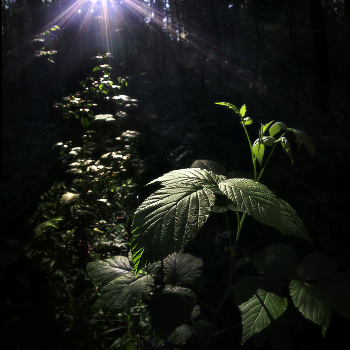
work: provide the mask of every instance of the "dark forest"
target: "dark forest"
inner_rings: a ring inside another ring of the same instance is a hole
[[[350,215],[346,214],[350,195],[348,176],[350,168],[350,51],[350,0],[2,0],[2,160],[1,183],[1,325],[0,342],[8,349],[122,349],[234,349],[243,348],[300,349],[344,346],[350,327]]]

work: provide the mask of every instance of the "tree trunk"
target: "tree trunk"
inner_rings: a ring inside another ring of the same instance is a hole
[[[330,80],[330,70],[328,49],[328,45],[324,15],[321,0],[308,0],[309,10],[312,25],[313,35],[314,57],[314,76],[313,99],[313,106],[323,110],[328,113],[329,109],[330,89],[331,78]]]

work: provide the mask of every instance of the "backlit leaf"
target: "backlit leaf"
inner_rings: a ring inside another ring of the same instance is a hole
[[[304,317],[321,326],[323,336],[325,336],[325,332],[329,324],[332,310],[330,305],[325,296],[325,295],[319,286],[312,284],[299,280],[292,280],[290,283],[290,294],[292,298],[294,304],[298,310],[302,313]]]
[[[278,199],[280,203],[280,206],[282,215],[282,219],[284,227],[284,233],[287,234],[297,236],[305,239],[311,243],[312,244],[313,244],[309,235],[302,221],[299,217],[295,210],[286,202],[281,199]]]
[[[287,126],[283,123],[281,122],[277,122],[275,123],[270,127],[269,132],[270,136],[272,136],[272,137],[277,134],[277,133],[281,131],[281,129],[286,130],[287,130]]]
[[[265,147],[262,143],[260,139],[257,139],[254,143],[252,147],[252,151],[255,157],[259,162],[260,166],[262,165],[262,162],[264,154]]]
[[[236,296],[235,300],[241,312],[243,328],[242,343],[245,343],[250,337],[266,328],[275,320],[282,315],[287,308],[288,303],[286,298],[280,296],[276,287],[261,279],[254,277],[247,277],[239,280],[235,286]]]
[[[134,220],[132,226],[132,234],[131,245],[136,273],[148,263],[156,262],[163,259],[171,253],[178,252],[194,237],[207,220],[211,209],[215,201],[215,193],[203,186],[216,186],[215,178],[219,176],[205,170],[197,169],[185,169],[171,172],[153,181],[161,181],[166,187],[157,191],[147,198],[136,211]]]
[[[229,198],[233,201],[238,211],[246,212],[257,220],[270,226],[272,226],[284,233],[284,228],[279,201],[277,197],[264,185],[249,179],[239,178],[227,180],[219,184],[219,189]]]

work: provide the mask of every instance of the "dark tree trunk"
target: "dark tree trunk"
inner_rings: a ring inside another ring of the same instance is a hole
[[[314,76],[313,99],[313,106],[321,109],[326,112],[329,112],[330,87],[331,80],[330,77],[330,70],[328,48],[325,20],[321,0],[308,0],[309,10],[312,26],[313,34],[314,56]]]
[[[288,10],[285,6],[285,11],[289,26],[290,38],[293,51],[294,58],[296,66],[296,73],[295,90],[294,103],[296,107],[299,107],[300,103],[300,75],[301,75],[299,51],[297,45],[296,21],[296,16],[293,9],[292,11],[291,9],[291,14],[290,16]]]
[[[256,36],[256,60],[254,72],[253,81],[253,93],[256,93],[256,87],[258,79],[259,74],[260,62],[260,54],[261,38],[257,12],[257,5],[256,0],[253,0],[252,2],[254,22],[255,26]]]
[[[37,35],[35,34],[40,34],[44,28],[45,24],[44,12],[44,8],[42,0],[28,0],[28,4],[30,9],[31,23],[32,30],[32,34]]]

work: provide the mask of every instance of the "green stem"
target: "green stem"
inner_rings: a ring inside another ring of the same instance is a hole
[[[242,125],[244,129],[249,143],[252,159],[253,166],[254,170],[254,179],[256,179],[256,160],[253,153],[252,149],[252,145],[250,140],[249,135],[246,128],[244,124],[242,122]]]
[[[233,278],[234,260],[235,255],[243,224],[246,214],[245,212],[243,215],[241,220],[238,210],[236,209],[236,213],[238,222],[237,229],[236,241],[235,245],[233,249],[234,250],[230,249],[230,264],[229,281],[226,293],[216,309],[213,313],[213,324],[215,324],[216,318],[219,310],[224,303],[228,296],[229,296]],[[229,243],[231,249],[232,247],[231,234],[230,236],[229,234]],[[229,225],[226,211],[225,214],[228,229],[229,231]],[[206,350],[209,345],[210,341],[210,339],[204,348],[204,350]]]
[[[277,143],[275,143],[270,153],[268,158],[265,163],[263,168],[260,173],[258,179],[255,181],[259,182],[260,179],[269,161],[274,150],[277,145]],[[286,134],[284,133],[278,138],[280,139]]]

